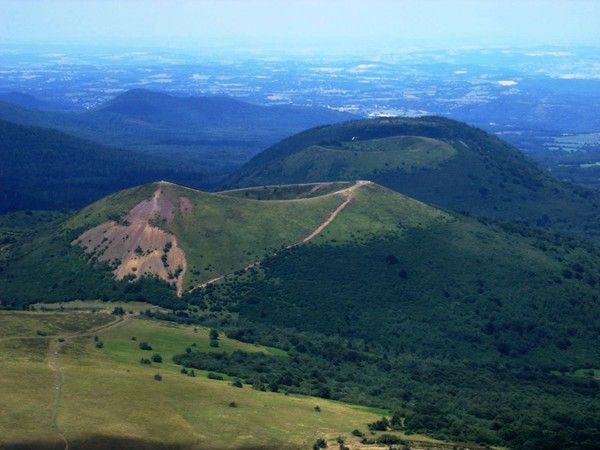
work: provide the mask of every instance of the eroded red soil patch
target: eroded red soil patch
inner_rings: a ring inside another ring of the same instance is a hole
[[[111,221],[103,223],[85,232],[73,242],[83,247],[86,252],[101,261],[108,262],[114,269],[113,273],[117,279],[130,278],[132,281],[143,276],[157,276],[176,287],[178,294],[181,293],[184,275],[187,267],[185,252],[179,247],[175,236],[158,227],[163,222],[170,223],[175,215],[175,206],[160,187],[155,192],[152,199],[140,202],[119,222]]]

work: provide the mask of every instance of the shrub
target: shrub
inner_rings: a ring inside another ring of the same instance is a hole
[[[219,338],[219,333],[217,330],[213,329],[211,329],[209,333],[209,336],[211,340],[218,340]]]
[[[384,417],[381,418],[383,419],[381,419],[369,424],[368,425],[369,430],[374,431],[386,431],[390,428],[390,423],[388,419]]]
[[[112,312],[113,315],[123,316],[125,313],[125,309],[119,306],[117,307],[115,307]]]
[[[102,341],[98,341],[97,343],[96,341],[95,347],[98,349],[100,349],[104,347],[104,345]]]
[[[210,342],[210,346],[213,347],[219,347],[219,341],[217,340],[211,340]]]
[[[158,381],[162,381],[162,377],[161,375],[157,373],[157,374],[154,375],[154,380]]]
[[[140,359],[140,363],[144,365],[149,365],[151,364],[151,360],[147,358],[143,358],[143,357]]]
[[[238,406],[236,402],[234,401],[230,402],[228,405],[229,407],[233,407],[234,408]]]
[[[217,374],[213,372],[209,372],[207,375],[208,380],[209,379],[216,380],[223,380],[223,378],[222,376]]]
[[[318,450],[327,448],[327,444],[325,440],[326,439],[320,438],[318,439],[317,439],[313,445],[312,449],[314,450]]]
[[[404,440],[403,442],[399,437],[393,435],[387,434],[383,434],[377,438],[376,443],[381,444],[387,445],[398,444],[404,444]]]
[[[402,428],[402,416],[399,412],[395,412],[390,420],[390,424],[391,428],[397,430]]]
[[[160,354],[156,353],[151,358],[153,362],[158,363],[162,363],[162,356]]]
[[[364,433],[357,429],[354,429],[351,434],[354,436],[359,437],[364,437]]]
[[[236,378],[231,384],[231,386],[239,388],[242,388],[243,386],[241,380]]]
[[[144,341],[143,341],[139,343],[139,347],[141,350],[150,351],[152,350],[152,346],[148,343]]]
[[[319,405],[316,405],[314,408],[315,411],[317,412],[321,412],[321,409]]]

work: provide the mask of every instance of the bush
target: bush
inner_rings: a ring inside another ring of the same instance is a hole
[[[140,363],[144,365],[149,365],[151,364],[151,360],[147,358],[143,358],[143,357],[140,359]]]
[[[207,377],[208,379],[217,380],[223,380],[224,378],[220,375],[217,374],[213,372],[208,372]]]
[[[154,380],[158,381],[162,381],[162,377],[161,375],[157,373],[157,374],[154,375]]]
[[[219,338],[219,333],[217,330],[213,329],[211,329],[209,333],[209,336],[211,340],[218,340]]]
[[[231,384],[231,386],[239,388],[243,388],[243,385],[240,379],[235,379]]]
[[[143,341],[139,343],[139,347],[141,350],[150,351],[152,350],[152,346],[148,343],[144,341]]]
[[[231,402],[227,405],[230,407],[236,408],[238,406],[236,402],[234,401]]]
[[[317,439],[313,445],[312,449],[314,450],[318,450],[327,448],[327,444],[325,440],[326,439],[320,438],[318,439]]]
[[[97,349],[101,349],[105,346],[104,345],[102,341],[97,341],[99,342],[96,342],[95,346]]]
[[[381,418],[383,419],[381,419],[369,424],[368,425],[369,430],[374,431],[386,431],[390,428],[390,423],[388,419],[384,417]]]
[[[364,433],[357,429],[354,429],[351,434],[356,437],[364,437]]]
[[[153,362],[158,363],[162,363],[163,360],[161,355],[157,353],[155,353],[151,358]]]
[[[113,309],[112,314],[115,315],[121,316],[125,315],[125,309],[119,306]]]
[[[399,437],[393,435],[387,434],[383,434],[377,438],[376,443],[381,444],[387,445],[398,444],[402,444],[406,443],[399,438]]]
[[[219,341],[217,340],[211,340],[209,345],[214,348],[219,347]]]

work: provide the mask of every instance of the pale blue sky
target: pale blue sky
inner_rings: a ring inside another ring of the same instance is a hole
[[[192,46],[204,42],[226,38],[250,46],[261,41],[292,42],[300,46],[304,44],[340,45],[348,39],[378,41],[384,44],[449,46],[458,45],[487,45],[600,44],[600,1],[590,0],[322,0],[199,0],[195,1],[123,0],[0,0],[0,42],[55,43],[102,43],[139,44],[188,44]]]

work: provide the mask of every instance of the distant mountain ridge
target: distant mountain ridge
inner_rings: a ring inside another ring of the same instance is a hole
[[[63,111],[69,109],[62,105],[56,104],[52,102],[41,99],[29,94],[13,91],[0,93],[0,102],[5,102],[14,104],[25,108],[49,111]]]
[[[147,120],[177,128],[188,126],[213,125],[218,126],[235,124],[243,128],[261,125],[266,128],[276,128],[282,126],[299,126],[297,124],[322,123],[345,120],[352,116],[348,114],[322,108],[312,108],[288,105],[273,105],[269,106],[250,103],[228,96],[176,96],[165,93],[151,91],[143,89],[133,89],[121,94],[88,113],[94,115],[113,113]]]
[[[224,128],[239,127],[251,130],[255,127],[263,127],[263,130],[253,130],[264,134],[273,133],[278,134],[285,133],[289,130],[301,130],[312,126],[346,120],[353,117],[349,114],[327,109],[298,106],[278,105],[269,106],[252,104],[228,96],[178,96],[142,89],[132,89],[121,94],[94,109],[79,113],[57,112],[36,110],[36,101],[32,96],[30,102],[10,102],[11,96],[3,99],[0,95],[0,118],[16,123],[60,129],[73,134],[113,143],[115,139],[131,136],[143,131],[151,136],[136,136],[143,140],[158,134],[178,131],[185,131],[192,136],[206,130],[188,129],[192,126]],[[104,135],[97,135],[100,130]],[[127,141],[120,144],[127,145]]]
[[[0,120],[0,158],[3,162],[0,166],[0,213],[19,209],[52,209],[81,207],[119,189],[161,178],[170,178],[177,176],[182,179],[187,178],[189,183],[197,183],[201,181],[193,172],[175,172],[166,168],[166,159],[157,156],[151,159],[136,151],[112,148],[87,140],[71,136],[56,130],[15,124]]]
[[[178,96],[141,89],[135,89],[121,94],[97,108],[82,112],[47,111],[0,100],[0,119],[22,125],[56,129],[74,136],[94,141],[104,145],[136,150],[151,158],[160,157],[164,168],[176,172],[196,171],[206,182],[205,187],[212,184],[245,162],[256,153],[284,137],[313,126],[342,121],[354,117],[348,114],[321,108],[280,105],[267,106],[251,104],[231,97],[194,97]],[[188,183],[187,179],[177,178],[173,181]]]

